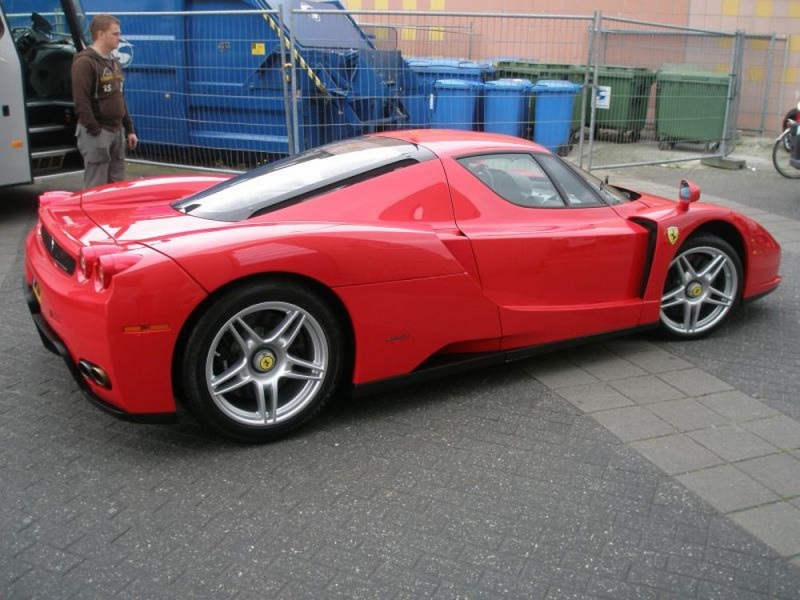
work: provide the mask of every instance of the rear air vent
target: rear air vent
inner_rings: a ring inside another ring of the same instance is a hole
[[[66,272],[71,275],[74,273],[76,266],[76,260],[71,257],[55,240],[45,227],[41,227],[41,234],[44,246],[54,261],[56,265]]]

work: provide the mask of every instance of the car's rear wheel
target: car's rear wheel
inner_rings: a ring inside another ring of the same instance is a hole
[[[663,290],[661,302],[660,327],[668,336],[683,339],[699,338],[717,329],[728,320],[740,300],[743,284],[743,273],[741,261],[735,250],[725,240],[713,235],[700,235],[688,240],[670,264]]]
[[[306,287],[282,281],[263,281],[236,288],[221,296],[200,318],[188,339],[183,364],[183,390],[188,408],[214,429],[231,438],[249,442],[272,441],[292,431],[316,415],[333,395],[343,375],[345,351],[341,323],[329,305]]]

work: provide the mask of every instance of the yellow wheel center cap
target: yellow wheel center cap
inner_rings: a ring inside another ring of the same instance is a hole
[[[701,296],[703,289],[699,283],[695,283],[690,286],[688,290],[690,298],[697,298]]]
[[[264,373],[268,372],[274,368],[276,363],[275,356],[271,352],[265,351],[257,353],[254,359],[254,365],[257,370]]]

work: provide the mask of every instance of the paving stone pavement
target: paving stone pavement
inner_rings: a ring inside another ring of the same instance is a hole
[[[798,273],[797,222],[778,218],[769,226],[784,245],[784,285],[767,299],[746,307],[730,326],[705,340],[689,344],[636,335],[360,400],[340,400],[315,424],[282,443],[249,447],[220,440],[189,419],[177,426],[144,426],[121,423],[87,405],[60,360],[41,347],[21,297],[21,240],[33,213],[20,201],[0,209],[0,527],[0,598],[338,598],[701,599],[800,599],[800,433],[798,427]]]

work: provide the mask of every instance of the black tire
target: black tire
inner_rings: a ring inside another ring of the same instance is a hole
[[[792,136],[785,134],[781,136],[783,149],[788,153],[790,153],[792,149]]]
[[[790,131],[786,130],[778,140],[774,143],[772,151],[772,158],[773,164],[780,175],[787,178],[794,179],[800,179],[800,170],[790,165],[791,153],[786,151],[785,146],[785,140],[790,138]]]
[[[784,132],[790,128],[792,121],[797,121],[798,117],[798,110],[795,108],[787,112],[783,120],[782,124],[782,128]],[[788,152],[791,152],[791,135],[782,137],[785,150]]]
[[[286,281],[259,281],[236,287],[216,299],[199,319],[188,338],[181,364],[182,391],[187,408],[209,426],[226,437],[245,442],[267,442],[279,439],[315,417],[326,405],[341,383],[348,355],[344,340],[348,339],[336,314],[326,302],[308,288]]]
[[[726,323],[740,302],[744,283],[742,263],[738,254],[728,242],[714,235],[702,234],[688,239],[680,249],[671,263],[666,276],[661,300],[660,327],[663,333],[671,338],[687,340],[701,338],[713,332]]]

